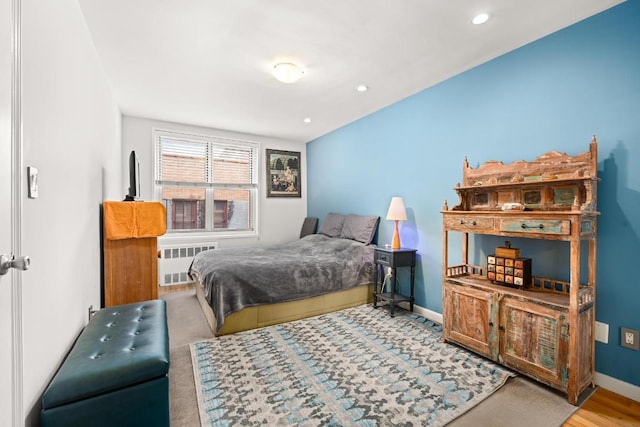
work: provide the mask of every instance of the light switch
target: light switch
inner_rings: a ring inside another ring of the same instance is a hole
[[[38,169],[30,166],[31,167],[27,167],[28,185],[28,197],[31,199],[36,199],[38,196]]]

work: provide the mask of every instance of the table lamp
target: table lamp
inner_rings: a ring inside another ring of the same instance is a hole
[[[394,249],[400,249],[401,247],[399,232],[398,227],[398,221],[402,221],[407,220],[407,218],[403,200],[402,197],[392,197],[391,203],[386,217],[387,220],[395,220],[395,228],[391,248]]]

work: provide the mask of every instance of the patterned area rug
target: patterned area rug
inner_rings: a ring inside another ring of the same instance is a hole
[[[416,425],[441,426],[469,410],[503,385],[512,372],[458,347],[441,342],[441,327],[418,315],[401,311],[392,319],[385,308],[373,309],[370,304],[288,323],[221,337],[192,344],[191,349],[202,426],[250,425],[345,426]]]

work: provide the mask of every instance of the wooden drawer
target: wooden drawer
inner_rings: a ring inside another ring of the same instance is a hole
[[[492,231],[494,228],[494,217],[478,217],[450,216],[444,217],[444,224],[448,229],[467,232]]]
[[[383,264],[381,265],[389,266],[392,264],[393,258],[393,254],[387,252],[383,252],[376,250],[374,252],[374,262],[378,264]]]
[[[566,235],[570,235],[571,225],[569,220],[535,220],[501,219],[499,226],[500,231],[530,234]]]
[[[393,250],[392,249],[376,248],[374,251],[374,262],[377,264],[390,267],[402,267],[404,266],[411,267],[415,266],[415,262],[416,250],[407,249]]]

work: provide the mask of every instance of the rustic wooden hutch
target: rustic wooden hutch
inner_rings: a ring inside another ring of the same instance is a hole
[[[597,191],[597,143],[594,135],[588,151],[575,156],[554,152],[547,153],[530,162],[519,161],[508,165],[495,161],[487,162],[475,169],[464,160],[463,183],[454,188],[461,201],[450,210],[446,202],[443,211],[443,339],[460,345],[566,393],[571,404],[577,405],[579,394],[594,383],[594,350],[596,265]],[[469,264],[469,234],[479,234],[570,242],[569,282],[535,276],[535,258],[533,262],[533,276],[529,282],[517,287],[502,286],[487,279],[485,266]],[[449,264],[449,235],[452,231],[462,233],[461,264]],[[581,278],[581,245],[588,243],[588,277]]]

